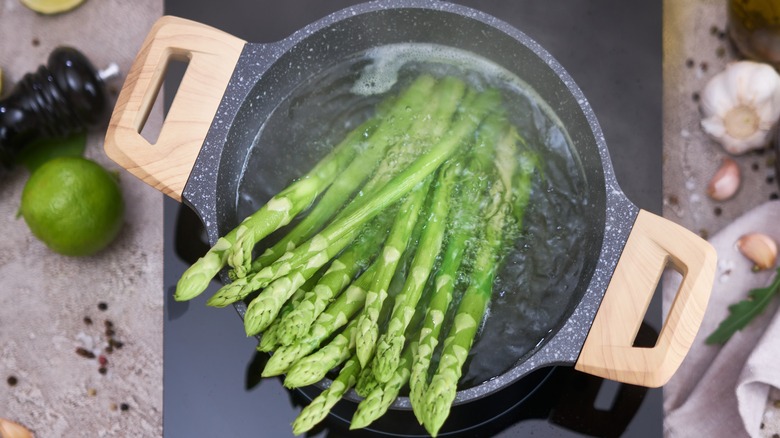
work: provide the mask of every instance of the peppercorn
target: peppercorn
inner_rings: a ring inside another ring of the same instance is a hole
[[[120,406],[120,410],[123,411],[128,411],[129,409],[129,405],[126,403],[121,403]]]
[[[78,347],[76,350],[76,353],[81,356],[88,359],[92,359],[95,358],[95,354],[90,351],[82,347]]]
[[[107,303],[103,302],[99,302],[98,305],[98,309],[102,311],[104,311],[108,309],[108,307]]]
[[[15,386],[18,382],[18,378],[12,375],[7,378],[7,382],[9,386]]]

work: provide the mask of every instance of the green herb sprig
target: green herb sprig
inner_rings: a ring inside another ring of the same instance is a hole
[[[780,267],[778,267],[777,272],[771,284],[767,287],[754,289],[748,292],[748,299],[739,302],[729,306],[729,310],[730,314],[720,323],[718,327],[706,340],[706,344],[723,344],[730,339],[733,334],[747,326],[752,320],[763,312],[775,295],[780,294]]]

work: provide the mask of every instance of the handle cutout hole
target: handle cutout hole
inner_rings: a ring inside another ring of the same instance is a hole
[[[668,310],[663,308],[663,286],[672,287],[677,290],[682,281],[683,275],[671,260],[667,260],[666,264],[660,279],[657,283],[655,290],[644,317],[644,321],[665,321]],[[636,348],[652,348],[656,345],[659,334],[659,330],[649,326],[644,322],[639,329],[633,341],[632,346]]]
[[[149,112],[144,115],[144,119],[141,124],[141,128],[139,132],[143,138],[154,146],[158,140],[169,109],[189,63],[189,59],[185,56],[179,56],[173,55],[168,60],[163,71],[161,80],[154,91],[155,100]],[[164,114],[162,120],[149,123],[148,115],[152,113],[160,113]],[[163,93],[159,93],[162,87]]]

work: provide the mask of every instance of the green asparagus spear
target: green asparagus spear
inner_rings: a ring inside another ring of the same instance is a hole
[[[301,265],[346,235],[359,228],[386,208],[397,201],[431,174],[446,160],[456,152],[461,145],[475,130],[485,116],[500,103],[500,95],[493,89],[479,94],[473,99],[466,98],[460,110],[460,115],[445,136],[427,152],[421,156],[384,186],[375,192],[374,196],[359,200],[353,212],[331,223],[323,230],[293,251],[284,255],[276,262],[253,275],[249,285],[254,291],[266,286],[272,281],[289,273],[292,269]],[[435,121],[431,123],[443,123]]]
[[[352,430],[366,427],[385,413],[396,399],[401,389],[408,381],[413,357],[413,352],[416,343],[412,342],[405,350],[396,369],[389,380],[385,383],[377,386],[360,402],[350,424],[350,429]]]
[[[206,304],[213,307],[224,307],[240,300],[246,297],[256,290],[250,280],[252,276],[237,279],[224,285],[208,300]],[[334,254],[341,250],[344,246],[348,245],[355,234],[351,234],[346,236],[329,248],[326,254]],[[284,289],[280,289],[284,284],[297,289],[301,284],[297,283],[301,280],[306,281],[309,277],[306,275],[302,276],[295,276],[295,282],[286,283],[282,282],[274,286],[279,294]],[[327,263],[327,260],[323,261],[321,257],[313,262],[302,267],[296,271],[301,271],[305,270],[307,274],[315,271],[311,268],[320,262]],[[287,276],[294,277],[295,271]]]
[[[388,382],[398,364],[405,341],[404,334],[412,318],[441,248],[446,228],[451,195],[462,166],[459,157],[447,162],[437,174],[431,205],[410,270],[401,292],[396,298],[386,332],[381,336],[377,344],[376,353],[372,367],[377,381]]]
[[[320,315],[310,329],[308,334],[302,339],[288,346],[283,346],[276,350],[267,363],[262,373],[263,377],[275,376],[285,372],[299,359],[311,353],[324,341],[339,329],[344,326],[363,305],[365,301],[365,289],[370,285],[375,271],[374,264],[369,268]],[[356,325],[356,321],[352,320],[349,324]]]
[[[351,247],[344,251],[332,264],[314,288],[306,294],[298,306],[279,323],[279,336],[278,340],[281,345],[289,345],[304,336],[316,319],[333,299],[339,295],[349,284],[357,274],[365,269],[373,257],[376,246],[380,244],[385,235],[389,220],[381,215],[373,221]]]
[[[439,141],[449,128],[453,117],[457,110],[466,90],[465,82],[453,77],[445,77],[435,85],[429,104],[424,115],[420,115],[406,135],[389,149],[386,157],[380,164],[375,174],[358,194],[346,212],[350,212],[354,207],[360,205],[360,199],[372,196],[375,190],[385,185],[388,181],[411,163],[421,154],[427,151],[431,145]]]
[[[371,286],[367,292],[365,307],[358,320],[356,351],[362,367],[366,366],[373,355],[379,331],[378,327],[379,315],[388,293],[388,289],[399,262],[405,252],[426,197],[430,183],[430,179],[410,193],[398,211],[395,221],[378,260],[378,268]]]
[[[275,261],[280,256],[312,236],[312,234],[322,227],[347,201],[373,171],[384,155],[387,148],[397,142],[399,136],[405,133],[426,106],[433,90],[435,81],[431,76],[421,75],[402,94],[388,112],[383,121],[369,139],[368,144],[357,159],[347,166],[313,209],[298,225],[273,246],[265,251],[253,265],[253,269],[258,269]],[[237,262],[245,263],[247,254],[236,254]]]
[[[251,336],[259,333],[266,329],[277,316],[281,308],[290,297],[303,283],[328,262],[354,239],[354,235],[342,238],[332,245],[328,247],[317,256],[309,260],[306,265],[294,271],[289,275],[279,278],[272,283],[248,304],[244,317],[244,325],[247,336]]]
[[[460,182],[456,199],[450,213],[449,234],[440,267],[436,274],[434,289],[420,334],[418,345],[412,367],[409,382],[410,391],[409,398],[418,421],[423,422],[424,395],[427,389],[428,370],[437,344],[443,321],[452,300],[458,274],[470,237],[476,235],[477,218],[482,206],[474,200],[481,200],[489,180],[485,176],[492,170],[493,162],[494,146],[505,127],[505,123],[501,115],[495,114],[489,117],[479,129],[476,141]]]
[[[288,371],[283,384],[288,388],[296,388],[313,384],[324,378],[328,371],[334,368],[349,358],[354,349],[355,341],[356,324],[348,324],[346,328],[340,333],[335,336],[328,344],[318,349],[307,356],[300,359],[293,364]]]
[[[263,334],[257,348],[260,351],[268,352],[273,350],[279,343],[278,336],[279,323],[284,317],[295,309],[303,299],[306,293],[312,289],[316,285],[316,281],[311,284],[313,280],[317,280],[319,276],[315,275],[295,292],[285,304],[282,308],[279,315]]]
[[[209,251],[185,271],[178,282],[174,297],[178,301],[186,301],[194,298],[206,290],[210,282],[226,264],[231,251],[239,251],[246,250],[247,242],[255,243],[272,232],[285,225],[313,202],[322,190],[326,189],[336,178],[353,158],[359,145],[371,133],[378,122],[372,119],[366,122],[352,132],[308,173],[270,199],[264,206],[248,217],[237,227],[219,239]]]
[[[360,396],[365,397],[372,392],[375,388],[379,387],[380,383],[375,378],[372,370],[371,369],[371,363],[366,367],[361,369],[355,388],[355,392]]]
[[[515,142],[517,137],[513,129],[504,134],[496,146],[496,171],[489,193],[489,204],[485,212],[486,220],[484,234],[479,243],[469,284],[458,307],[450,332],[444,342],[438,368],[429,385],[425,400],[423,424],[432,437],[436,435],[448,416],[451,404],[456,395],[457,385],[474,338],[491,298],[494,277],[498,266],[500,250],[504,239],[503,232],[505,225],[513,219],[512,206],[512,179],[517,163]]]
[[[360,371],[359,361],[354,357],[347,361],[329,388],[313,399],[309,405],[305,407],[294,421],[292,425],[294,434],[299,435],[308,431],[325,418],[331,409],[355,383]]]

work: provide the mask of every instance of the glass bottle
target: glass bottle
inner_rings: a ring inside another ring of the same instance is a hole
[[[729,24],[729,34],[737,49],[747,58],[772,64],[777,68],[780,68],[780,0],[729,0],[728,14]]]

